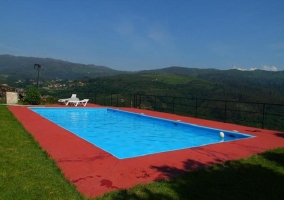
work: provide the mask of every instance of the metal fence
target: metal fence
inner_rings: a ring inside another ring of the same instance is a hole
[[[137,94],[133,95],[134,105],[133,107],[148,109],[182,115],[219,121],[239,124],[262,128],[284,130],[284,105],[282,104],[261,103],[257,102],[247,102],[231,101],[208,99],[189,98],[181,97],[164,96],[146,95]]]
[[[164,112],[187,116],[212,120],[249,126],[274,130],[284,130],[284,104],[278,104],[254,102],[246,102],[232,101],[208,99],[191,98],[168,96],[162,96],[142,94],[112,94],[100,93],[100,94],[88,92],[80,95],[89,98],[90,102],[106,106],[127,107],[131,107]]]

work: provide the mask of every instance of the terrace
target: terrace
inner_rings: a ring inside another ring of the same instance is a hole
[[[26,107],[18,106],[9,106],[8,108],[23,125],[28,132],[38,141],[41,147],[46,150],[50,157],[54,159],[61,170],[69,181],[76,185],[78,191],[89,197],[97,197],[107,192],[120,189],[130,188],[138,184],[142,184],[154,182],[175,177],[185,172],[192,171],[196,169],[212,166],[214,164],[222,163],[226,161],[249,157],[267,150],[284,146],[284,133],[280,131],[270,130],[215,121],[161,112],[130,107],[118,107],[122,110],[140,113],[142,112],[148,115],[158,117],[174,120],[179,120],[194,124],[231,131],[234,130],[256,136],[255,138],[211,145],[200,147],[150,155],[139,157],[120,160],[114,157],[110,154],[81,139],[64,129],[36,114]],[[87,107],[100,107],[101,105],[89,103]],[[59,105],[49,105],[52,106],[61,106]]]

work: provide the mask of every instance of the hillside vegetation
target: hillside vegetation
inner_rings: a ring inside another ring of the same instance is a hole
[[[216,79],[212,73],[211,78],[203,78],[198,75],[196,76],[160,73],[153,74],[149,73],[137,73],[135,74],[124,74],[108,77],[102,77],[91,79],[82,79],[78,81],[87,83],[85,86],[80,86],[63,90],[55,91],[54,95],[60,98],[64,98],[72,93],[76,93],[79,98],[88,98],[91,102],[108,106],[117,106],[128,107],[132,106],[147,109],[173,113],[181,115],[233,123],[263,128],[283,130],[283,125],[284,115],[284,95],[283,84],[277,80],[272,79],[266,82],[262,82],[258,80],[250,80],[244,77],[242,78],[237,77],[230,79]]]
[[[0,55],[0,74],[5,74],[9,75],[9,80],[14,80],[23,79],[21,80],[30,79],[35,79],[37,76],[37,70],[34,69],[34,64],[41,64],[40,72],[40,76],[41,80],[62,79],[74,79],[83,77],[87,76],[90,77],[109,76],[118,74],[122,73],[126,73],[126,72],[114,70],[104,66],[87,65],[59,60],[48,58],[24,57],[20,56],[4,55]]]
[[[242,77],[218,79],[213,75],[210,77],[194,76],[171,74],[161,74],[139,73],[137,74],[130,74],[126,75],[124,74],[108,77],[101,77],[87,80],[88,83],[86,87],[76,88],[80,91],[86,91],[94,93],[109,93],[130,94],[134,94],[138,93],[141,94],[165,96],[187,97],[224,100],[245,101],[259,102],[278,103],[284,103],[284,93],[282,80],[271,79],[270,81],[252,80]]]
[[[24,87],[29,88],[34,87],[35,81],[28,81],[37,74],[37,70],[33,70],[33,63],[39,63],[43,66],[41,70],[40,79],[42,81],[51,79],[53,80],[45,83],[45,87],[40,88],[42,95],[50,95],[56,98],[66,98],[75,92],[80,99],[88,98],[93,103],[110,106],[131,106],[164,112],[176,113],[176,114],[221,121],[272,129],[283,129],[284,111],[284,71],[274,72],[259,70],[251,71],[204,69],[174,67],[136,72],[128,72],[116,71],[109,68],[90,65],[77,64],[53,59],[32,58],[18,57],[5,55],[0,57],[0,83],[5,83],[9,79],[9,83],[13,83],[12,87]],[[23,80],[24,75],[29,78],[23,82],[18,83],[11,81],[12,77],[21,77]],[[46,87],[55,84],[62,87]],[[59,77],[67,80],[54,80]],[[273,104],[283,104],[281,105],[271,105]]]
[[[61,96],[69,94],[71,90],[81,93],[100,93],[141,94],[165,96],[170,96],[215,99],[221,100],[248,101],[257,102],[280,103],[284,103],[284,71],[274,72],[259,70],[252,71],[226,70],[174,67],[136,72],[126,72],[114,70],[103,66],[85,65],[47,58],[42,58],[20,57],[8,55],[0,55],[0,83],[4,83],[19,78],[23,79],[36,78],[38,71],[32,68],[35,63],[39,63],[43,66],[40,70],[40,80],[47,80],[59,78],[59,79],[74,80],[86,83],[85,86],[76,87],[72,87],[59,92],[53,91],[42,91],[45,93],[49,93]],[[8,78],[2,75],[9,74]]]

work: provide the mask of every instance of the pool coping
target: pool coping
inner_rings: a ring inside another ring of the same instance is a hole
[[[91,144],[34,112],[27,107],[23,106],[8,106],[8,108],[23,125],[28,132],[38,141],[42,148],[54,159],[66,178],[76,185],[78,191],[88,197],[97,197],[105,193],[113,190],[130,188],[138,184],[144,184],[174,177],[184,172],[189,171],[219,163],[231,160],[248,157],[254,154],[261,153],[267,150],[284,146],[284,133],[280,131],[275,131],[225,123],[165,113],[134,108],[127,108],[117,107],[116,109],[132,112],[143,113],[155,117],[177,120],[198,125],[231,131],[236,131],[255,136],[257,136],[253,138],[209,145],[198,147],[148,155],[144,156],[119,160],[110,154]],[[63,105],[51,105],[43,107],[67,107]],[[88,103],[87,107],[104,107]]]

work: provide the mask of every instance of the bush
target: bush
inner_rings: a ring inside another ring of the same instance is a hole
[[[5,104],[6,102],[5,98],[0,98],[0,104]]]
[[[27,90],[24,98],[24,102],[25,104],[38,105],[41,103],[41,95],[38,89],[34,88],[31,88]]]
[[[46,95],[42,97],[42,102],[45,104],[52,104],[57,103],[58,98],[53,97],[53,96]]]

